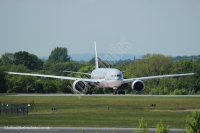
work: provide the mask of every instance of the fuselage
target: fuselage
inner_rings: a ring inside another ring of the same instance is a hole
[[[122,85],[123,81],[123,75],[121,71],[117,69],[113,68],[97,68],[93,70],[91,74],[91,79],[99,79],[99,82],[96,84],[95,85],[99,87],[103,88],[103,87],[116,89],[120,86]]]

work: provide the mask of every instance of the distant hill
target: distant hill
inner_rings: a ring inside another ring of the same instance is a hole
[[[199,58],[200,58],[200,55],[194,56],[196,55],[191,55],[193,56],[179,56],[173,57],[174,61],[177,61],[182,59],[195,60]]]
[[[135,55],[135,59],[139,59],[143,56],[139,55],[129,54],[121,54],[123,55],[117,54],[113,54],[115,55],[103,53],[98,53],[98,57],[99,57],[103,60],[110,60],[108,59],[116,61],[119,60],[125,60],[129,59],[133,60],[134,58]],[[70,54],[70,58],[71,56],[72,60],[79,61],[84,60],[82,61],[87,61],[91,60],[94,56],[94,54],[92,53],[85,53],[83,54]]]
[[[112,60],[116,61],[121,60],[125,60],[129,59],[134,60],[134,55],[135,57],[135,59],[139,59],[143,56],[142,55],[126,54],[121,54],[123,55],[117,54],[113,54],[115,55],[104,53],[98,53],[98,57],[102,58],[102,60],[108,60],[110,58]],[[69,54],[69,56],[70,56],[72,60],[79,61],[87,61],[91,60],[94,56],[94,53],[86,53],[82,54]],[[48,56],[40,56],[42,57],[38,57],[44,60],[47,60],[48,58]]]
[[[109,55],[105,53],[98,53],[98,55],[101,59],[102,57],[102,60],[108,60],[110,58],[114,61],[132,60],[134,60],[134,56],[135,58],[136,59],[141,59],[142,55],[127,54],[119,55],[121,54]],[[77,61],[87,61],[91,60],[94,56],[94,54],[92,53],[85,53],[83,54],[72,54],[68,55],[70,56],[72,60]],[[176,56],[172,58],[174,59],[172,60],[177,61],[181,59],[195,60],[199,58],[200,58],[200,55],[194,56],[196,55],[191,55],[193,56]],[[39,57],[40,59],[47,60],[48,58],[48,56],[43,56]]]

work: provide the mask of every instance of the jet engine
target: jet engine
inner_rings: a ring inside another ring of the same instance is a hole
[[[86,83],[80,80],[76,80],[75,82],[74,80],[73,86],[73,90],[77,92],[84,92],[86,89]]]
[[[136,92],[142,92],[145,88],[144,82],[143,82],[140,80],[136,80],[132,82],[131,86],[132,90],[134,90]]]

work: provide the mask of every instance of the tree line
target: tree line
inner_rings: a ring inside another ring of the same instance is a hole
[[[20,72],[33,73],[54,75],[75,77],[79,77],[90,78],[83,75],[71,73],[66,73],[62,71],[74,71],[88,73],[92,72],[94,68],[94,58],[87,62],[80,62],[74,61],[69,57],[67,48],[57,47],[50,53],[48,60],[42,60],[35,55],[29,53],[25,51],[21,51],[13,53],[4,53],[0,59],[0,93],[72,93],[69,87],[73,85],[73,81],[56,79],[27,76],[9,75],[3,72],[5,71]],[[187,59],[174,60],[171,56],[167,56],[160,54],[146,54],[140,59],[132,61],[128,60],[122,61],[107,61],[99,58],[99,67],[109,67],[116,68],[124,72],[124,78],[128,78],[149,76],[180,73],[185,73],[194,72],[197,74],[193,76],[159,79],[145,81],[145,90],[141,93],[148,94],[173,94],[177,95],[182,94],[200,94],[200,58],[196,58],[195,60]],[[105,88],[101,88],[93,87],[93,93],[112,93],[112,89]],[[136,93],[131,90],[130,84],[125,84],[120,87],[125,89],[126,93]]]

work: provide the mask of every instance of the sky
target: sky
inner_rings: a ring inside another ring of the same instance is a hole
[[[97,47],[97,51],[100,53],[107,53],[115,49],[122,54],[134,54],[143,55],[149,53],[153,54],[153,53],[173,56],[194,55],[200,55],[200,0],[0,0],[0,56],[5,53],[13,53],[21,51],[25,51],[38,56],[49,56],[52,50],[57,47],[66,47],[69,54],[90,53],[94,53],[94,41],[96,41]]]

